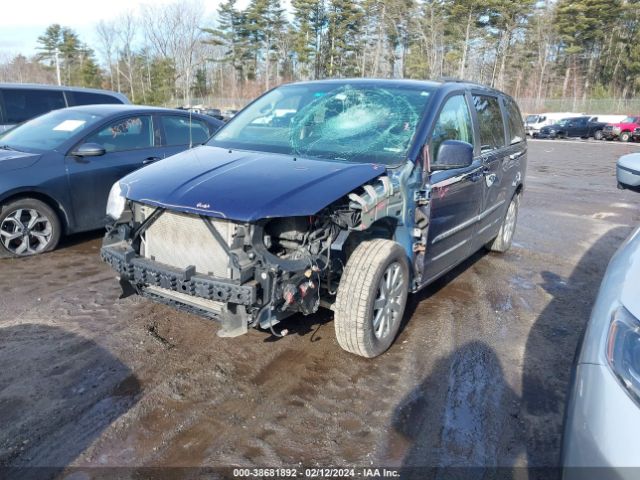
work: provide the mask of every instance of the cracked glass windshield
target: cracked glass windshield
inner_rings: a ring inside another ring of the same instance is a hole
[[[367,162],[394,165],[404,161],[422,113],[428,106],[433,88],[413,85],[387,85],[336,83],[311,83],[313,84],[283,86],[265,95],[239,114],[207,144],[214,146],[278,153],[304,157],[339,160],[353,162]]]

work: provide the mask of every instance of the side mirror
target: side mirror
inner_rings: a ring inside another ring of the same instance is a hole
[[[624,155],[618,159],[616,172],[619,188],[632,190],[640,193],[640,153],[634,153],[632,154]]]
[[[78,146],[77,148],[70,152],[71,155],[81,157],[86,157],[101,156],[105,154],[106,150],[100,145],[93,143],[85,143]]]
[[[466,142],[455,140],[445,140],[439,147],[436,162],[432,163],[432,170],[439,170],[469,167],[473,162],[473,146]]]

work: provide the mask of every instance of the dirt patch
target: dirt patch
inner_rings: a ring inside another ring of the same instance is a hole
[[[626,152],[624,144],[603,151],[586,144],[558,143],[547,153],[539,143],[530,144],[530,173],[513,250],[504,256],[480,253],[410,300],[406,322],[393,348],[379,359],[365,360],[343,352],[334,338],[331,312],[289,319],[282,326],[292,332],[281,340],[258,330],[234,339],[217,338],[217,323],[138,298],[118,300],[119,290],[112,271],[98,261],[100,234],[72,238],[60,250],[34,259],[0,261],[0,465],[230,466],[317,465],[420,465],[549,466],[558,462],[562,415],[573,354],[608,260],[640,218],[640,197],[616,189],[613,172],[616,156]]]

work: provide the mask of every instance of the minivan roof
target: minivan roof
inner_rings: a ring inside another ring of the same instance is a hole
[[[37,90],[52,90],[72,92],[74,91],[110,95],[118,98],[122,100],[126,103],[130,103],[128,99],[124,94],[109,90],[92,88],[69,86],[62,86],[46,84],[24,83],[0,83],[0,89],[23,89],[25,88]]]
[[[488,93],[499,94],[511,98],[508,94],[485,85],[456,79],[428,80],[398,79],[362,78],[346,78],[342,79],[330,79],[295,82],[289,85],[345,83],[367,85],[396,86],[409,85],[419,87],[421,86],[446,90],[457,90],[461,88],[465,88],[484,91]]]

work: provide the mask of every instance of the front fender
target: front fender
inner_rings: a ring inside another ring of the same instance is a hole
[[[28,197],[37,199],[45,202],[58,213],[65,229],[65,233],[72,233],[74,228],[69,206],[64,204],[61,200],[37,187],[29,186],[23,186],[10,189],[5,189],[1,181],[0,183],[0,205],[4,204],[16,198],[24,198]]]

